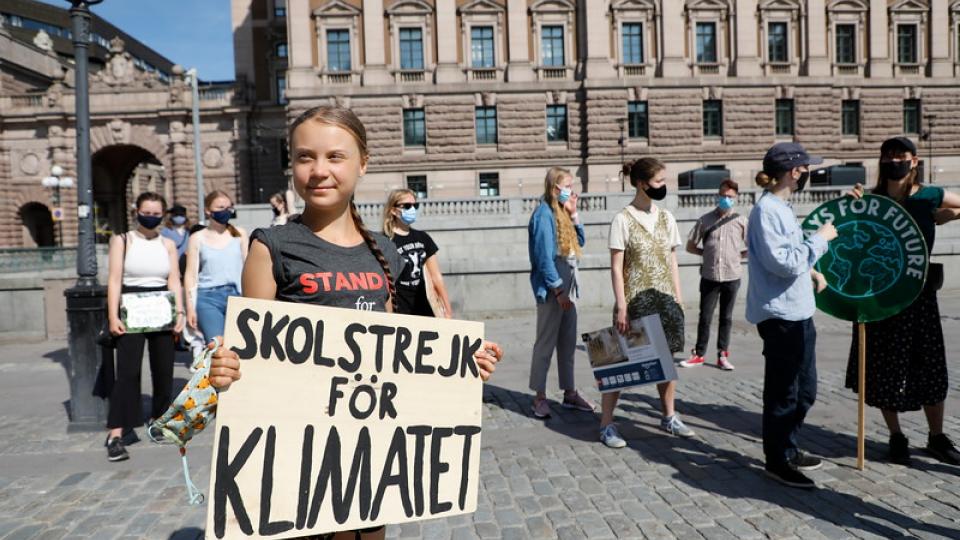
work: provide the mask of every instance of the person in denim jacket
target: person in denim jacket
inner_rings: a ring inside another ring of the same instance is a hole
[[[539,418],[550,417],[550,409],[546,397],[546,379],[554,349],[557,353],[560,387],[564,392],[562,407],[592,412],[595,406],[579,394],[574,385],[574,355],[577,337],[577,319],[576,300],[579,296],[577,264],[585,241],[584,229],[577,215],[577,196],[572,189],[574,179],[569,170],[554,166],[546,173],[544,194],[532,215],[528,227],[528,248],[531,265],[530,281],[537,304],[537,327],[530,374],[530,387],[536,394],[532,407],[534,415]]]

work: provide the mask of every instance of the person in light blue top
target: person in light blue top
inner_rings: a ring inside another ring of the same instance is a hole
[[[814,286],[819,293],[826,286],[825,277],[814,269],[814,263],[828,250],[828,242],[838,235],[832,223],[825,224],[814,234],[805,238],[789,200],[792,194],[802,190],[809,176],[809,165],[822,163],[822,159],[808,155],[801,145],[794,143],[778,143],[769,149],[764,158],[762,170],[755,180],[764,190],[749,216],[747,239],[749,276],[746,312],[747,321],[756,324],[763,343],[765,366],[763,397],[763,442],[767,474],[784,485],[802,488],[813,488],[815,483],[801,472],[820,468],[821,460],[803,452],[798,448],[797,437],[806,415],[816,399],[817,381],[815,358],[816,332],[812,317],[815,310]]]

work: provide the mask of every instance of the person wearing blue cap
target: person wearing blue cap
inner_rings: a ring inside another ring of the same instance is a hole
[[[789,200],[792,194],[801,191],[809,177],[809,165],[822,163],[822,159],[809,155],[801,145],[794,143],[778,143],[769,149],[763,160],[763,170],[756,176],[756,183],[765,190],[749,215],[747,238],[749,276],[746,311],[746,320],[756,325],[762,341],[765,362],[762,431],[766,474],[785,485],[800,488],[814,488],[814,482],[801,472],[819,468],[822,460],[800,451],[797,438],[805,416],[816,400],[817,382],[815,350],[816,332],[812,318],[815,310],[814,286],[819,293],[826,286],[825,277],[814,269],[814,264],[828,250],[828,242],[837,237],[833,223],[824,224],[815,234],[805,238]]]
[[[939,461],[960,466],[960,453],[943,430],[944,408],[948,387],[948,377],[942,326],[936,293],[943,281],[943,265],[931,263],[923,290],[910,306],[888,319],[867,323],[865,403],[880,410],[890,433],[888,452],[888,461],[907,466],[911,461],[908,439],[901,430],[898,413],[923,409],[928,423],[927,452]],[[945,190],[938,186],[922,185],[918,167],[918,152],[913,142],[905,137],[893,137],[881,145],[877,185],[871,193],[892,198],[905,208],[917,223],[931,253],[935,240],[936,226],[960,217],[960,195]],[[859,392],[857,374],[858,342],[855,329],[848,362],[845,386]],[[850,194],[855,197],[863,196],[863,187],[858,184]]]

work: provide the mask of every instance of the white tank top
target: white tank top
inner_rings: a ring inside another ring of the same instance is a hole
[[[123,286],[138,287],[150,287],[155,288],[167,286],[167,281],[170,270],[170,255],[163,243],[163,237],[159,235],[152,239],[147,239],[132,231],[127,234],[126,249],[122,282]]]

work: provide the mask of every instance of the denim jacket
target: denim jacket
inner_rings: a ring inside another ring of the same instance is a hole
[[[543,303],[547,297],[548,290],[560,287],[563,282],[556,266],[556,259],[558,255],[556,221],[551,207],[541,198],[540,203],[533,213],[528,225],[528,250],[531,266],[530,281],[537,303]],[[580,224],[574,224],[579,245],[584,247],[585,241],[584,227]]]

